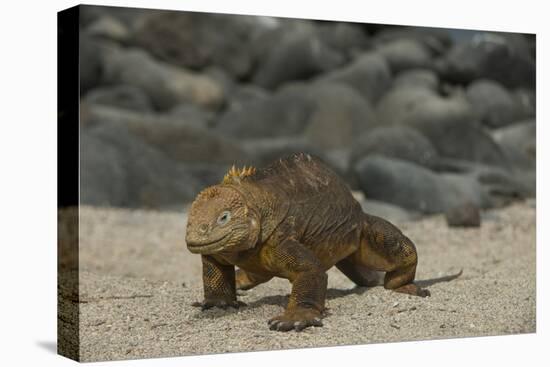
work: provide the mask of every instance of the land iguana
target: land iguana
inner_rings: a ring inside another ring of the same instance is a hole
[[[276,277],[287,278],[293,285],[285,312],[269,320],[270,329],[279,331],[300,330],[310,326],[321,326],[327,286],[327,270],[334,265],[358,286],[372,286],[375,280],[370,275],[375,271],[385,271],[384,288],[399,292],[424,297],[431,294],[414,283],[418,254],[413,242],[391,223],[381,218],[364,213],[344,182],[319,159],[308,154],[299,153],[277,161],[263,169],[248,168],[238,169],[234,167],[226,174],[221,184],[209,187],[200,192],[191,207],[187,227],[186,240],[188,248],[192,253],[202,254],[204,301],[194,304],[206,309],[212,307],[237,307],[244,304],[236,299],[236,289],[249,289]],[[235,275],[235,265],[240,269]]]

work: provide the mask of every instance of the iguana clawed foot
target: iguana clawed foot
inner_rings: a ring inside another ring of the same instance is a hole
[[[201,302],[196,302],[192,303],[192,306],[201,308],[201,310],[204,310],[216,307],[223,309],[232,308],[239,309],[237,308],[246,306],[246,303],[237,300],[233,301],[229,301],[221,299],[215,299],[211,300],[205,300]]]
[[[288,331],[294,329],[300,331],[310,326],[322,326],[321,316],[320,312],[314,309],[300,308],[291,311],[287,310],[281,315],[275,317],[269,320],[268,323],[271,330],[284,331]]]
[[[393,290],[400,293],[410,294],[411,295],[423,297],[427,297],[431,296],[430,290],[422,288],[413,283],[411,283],[402,286]]]

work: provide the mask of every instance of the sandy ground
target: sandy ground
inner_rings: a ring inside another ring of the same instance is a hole
[[[535,215],[534,200],[483,214],[483,225],[478,229],[449,229],[441,215],[414,222],[395,223],[416,243],[419,252],[418,281],[431,291],[432,296],[424,299],[387,291],[381,287],[355,288],[353,283],[335,269],[330,269],[327,306],[330,310],[322,328],[309,328],[301,332],[282,333],[268,330],[267,320],[283,311],[291,287],[286,280],[276,279],[241,294],[240,299],[249,306],[238,310],[210,310],[203,312],[191,306],[192,302],[202,299],[200,256],[190,254],[185,247],[185,213],[168,213],[85,207],[81,208],[80,237],[80,347],[81,361],[92,361],[311,347],[388,342],[535,332],[536,325],[535,252]],[[462,277],[450,282],[436,281],[440,277],[455,273],[463,267]]]

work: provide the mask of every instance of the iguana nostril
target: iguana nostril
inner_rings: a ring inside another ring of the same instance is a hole
[[[198,229],[200,233],[205,234],[206,234],[208,230],[208,226],[207,224],[203,224],[201,225],[200,225]]]

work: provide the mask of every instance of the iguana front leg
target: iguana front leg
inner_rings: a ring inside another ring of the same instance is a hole
[[[284,313],[269,320],[270,330],[287,331],[294,329],[298,331],[310,326],[322,326],[322,313],[324,309],[327,285],[327,276],[319,261],[312,252],[299,242],[293,239],[289,239],[278,245],[268,247],[263,259],[272,270],[279,276],[289,279],[292,284],[292,289],[287,307]]]
[[[214,307],[219,307],[224,309],[228,307],[232,307],[237,308],[245,303],[236,300],[235,270],[233,265],[225,265],[220,263],[210,256],[202,255],[203,276],[204,298],[204,302],[194,302],[193,306],[201,307],[203,310]]]

